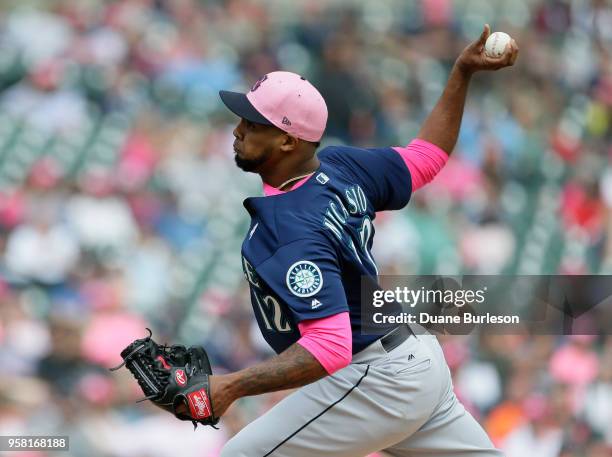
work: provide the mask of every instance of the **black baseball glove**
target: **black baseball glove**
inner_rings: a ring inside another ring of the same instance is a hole
[[[114,371],[125,365],[136,379],[146,397],[139,401],[150,400],[159,407],[174,414],[179,419],[192,421],[195,427],[199,424],[215,426],[219,419],[214,414],[210,394],[209,377],[212,373],[209,360],[205,350],[201,347],[192,346],[188,348],[180,345],[169,346],[157,344],[152,338],[152,332],[148,329],[149,333],[148,337],[136,340],[124,349],[121,353],[124,362],[110,371]],[[189,409],[189,416],[177,411],[182,403]]]

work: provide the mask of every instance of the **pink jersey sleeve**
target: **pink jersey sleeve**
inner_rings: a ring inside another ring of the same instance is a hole
[[[441,148],[429,142],[419,139],[415,139],[407,147],[394,147],[393,149],[399,153],[403,159],[411,174],[412,180],[412,190],[414,191],[422,187],[433,180],[433,178],[437,175],[447,162],[449,157]]]
[[[348,311],[324,318],[303,321],[297,324],[302,336],[297,342],[312,354],[321,364],[330,375],[342,368],[350,364],[352,357],[352,336],[350,320]]]

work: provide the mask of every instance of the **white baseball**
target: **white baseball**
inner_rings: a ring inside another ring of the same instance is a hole
[[[485,52],[488,56],[493,57],[499,57],[503,54],[505,50],[507,45],[511,42],[511,37],[507,34],[503,32],[493,32],[488,38],[485,45]]]

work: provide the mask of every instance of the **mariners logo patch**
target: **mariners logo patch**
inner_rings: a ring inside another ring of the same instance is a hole
[[[289,268],[286,277],[287,286],[292,293],[299,297],[309,297],[315,294],[321,290],[323,284],[323,280],[321,272],[318,266],[312,262],[303,260],[295,263]]]

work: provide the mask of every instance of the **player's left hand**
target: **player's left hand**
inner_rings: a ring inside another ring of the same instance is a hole
[[[514,39],[508,44],[504,53],[499,57],[494,57],[488,56],[485,52],[485,44],[491,33],[490,25],[486,24],[482,33],[479,39],[465,48],[456,61],[457,68],[467,75],[480,71],[494,71],[514,65],[517,59],[519,52],[519,48]]]

